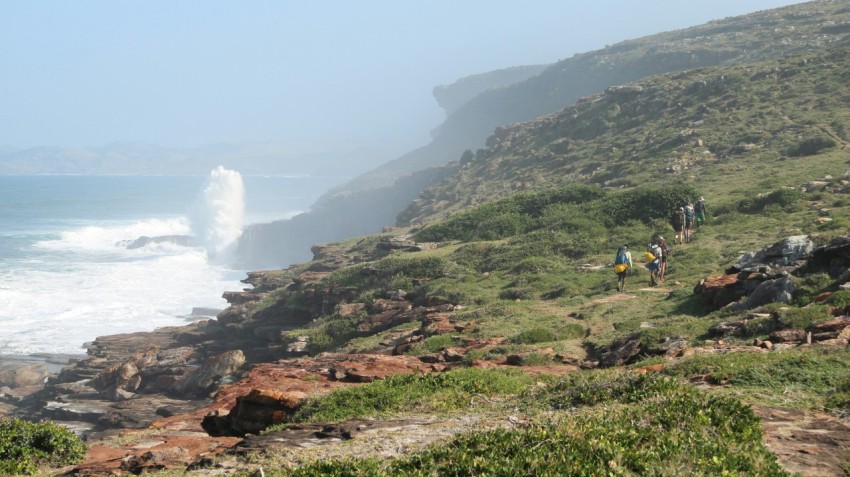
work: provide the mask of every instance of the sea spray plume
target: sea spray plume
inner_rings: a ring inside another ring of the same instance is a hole
[[[221,259],[225,257],[230,249],[242,233],[245,194],[242,178],[239,172],[226,169],[219,165],[216,169],[212,170],[208,179],[198,196],[192,208],[190,215],[193,233],[197,239],[199,245],[205,248],[209,256]]]

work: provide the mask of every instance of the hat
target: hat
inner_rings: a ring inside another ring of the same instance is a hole
[[[704,201],[704,197],[701,196],[699,200],[702,201]]]
[[[664,238],[661,236],[659,236],[658,239],[660,241],[664,241]]]

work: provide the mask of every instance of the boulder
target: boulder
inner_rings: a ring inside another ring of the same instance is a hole
[[[850,237],[844,236],[840,236],[831,240],[829,243],[814,250],[805,266],[801,268],[800,273],[810,274],[811,273],[827,273],[831,276],[838,277],[847,272],[850,267]]]
[[[244,353],[240,350],[232,350],[220,354],[207,359],[202,366],[185,378],[177,383],[174,390],[181,395],[198,396],[208,393],[215,384],[225,377],[233,375],[243,367],[246,361]]]
[[[202,427],[212,436],[228,435],[233,436],[243,436],[249,433],[258,434],[263,430],[275,424],[285,422],[287,418],[293,414],[307,398],[307,394],[299,391],[282,392],[270,390],[253,389],[246,394],[237,398],[235,405],[227,415],[213,414],[206,416],[202,422]]]
[[[0,366],[0,387],[6,386],[12,389],[23,387],[32,386],[43,385],[49,374],[49,370],[44,364],[28,363],[8,363]]]
[[[150,244],[160,244],[164,243],[187,247],[193,246],[193,239],[191,236],[183,235],[167,235],[165,236],[158,236],[154,237],[142,236],[131,242],[119,242],[120,245],[124,245],[128,249],[135,249],[144,247]]]
[[[786,329],[782,330],[777,330],[770,333],[769,338],[774,343],[798,343],[803,342],[806,338],[806,331],[801,329]]]
[[[734,273],[744,270],[755,270],[765,266],[772,268],[779,268],[792,266],[801,260],[807,258],[811,255],[815,248],[814,242],[806,235],[790,236],[760,251],[746,253],[739,258],[737,262],[727,273]]]
[[[709,310],[714,310],[719,309],[731,303],[736,302],[746,295],[743,285],[739,282],[737,274],[712,275],[700,281],[694,288],[694,293],[699,295],[700,302]]]
[[[793,297],[796,287],[787,275],[783,277],[762,282],[757,287],[748,297],[746,303],[746,308],[750,309],[770,303],[789,303]]]
[[[821,333],[828,333],[833,332],[838,333],[850,327],[850,317],[845,316],[811,325],[807,330],[810,331],[814,334]]]
[[[599,362],[600,366],[607,367],[620,366],[626,364],[629,360],[640,352],[641,348],[641,341],[637,338],[627,338],[614,341],[609,345],[608,350],[602,356]]]
[[[747,325],[746,321],[738,321],[734,322],[721,322],[711,326],[708,331],[712,337],[721,337],[729,335],[738,336],[742,335],[746,330]]]

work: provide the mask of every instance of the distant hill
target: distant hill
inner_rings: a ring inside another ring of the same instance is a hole
[[[83,174],[204,175],[217,166],[222,165],[247,175],[292,174],[353,176],[388,159],[388,152],[351,145],[319,146],[307,144],[267,143],[218,144],[189,148],[170,148],[139,142],[118,142],[101,147],[89,148],[39,147],[21,150],[10,148],[0,148],[0,175],[27,174]]]
[[[521,192],[558,188],[573,184],[597,184],[605,188],[628,188],[646,184],[670,184],[684,181],[697,184],[718,200],[740,200],[752,196],[761,187],[784,186],[799,187],[792,176],[805,176],[800,170],[809,167],[811,177],[845,172],[809,159],[823,150],[850,144],[850,88],[842,78],[849,74],[850,48],[838,48],[821,52],[744,65],[704,68],[652,77],[636,83],[608,88],[605,92],[585,98],[558,113],[500,128],[487,140],[487,147],[468,157],[446,180],[427,189],[400,217],[399,225],[435,221],[465,208],[502,199]]]
[[[444,109],[447,114],[451,114],[478,95],[490,90],[507,87],[526,80],[539,74],[550,65],[530,65],[528,66],[518,66],[465,77],[460,79],[449,85],[441,85],[434,88],[432,92],[440,107]]]
[[[433,167],[441,168],[461,158],[466,150],[474,151],[484,147],[486,138],[498,127],[556,112],[577,102],[583,97],[600,93],[609,87],[629,83],[649,76],[710,66],[739,64],[850,45],[850,6],[846,2],[816,1],[719,20],[693,27],[622,42],[603,49],[577,55],[551,65],[538,75],[512,85],[483,92],[458,109],[439,127],[437,135],[431,143],[384,164],[328,192],[317,203],[318,214],[309,213],[302,217],[301,227],[312,221],[323,223],[333,216],[344,216],[350,219],[338,227],[322,225],[327,234],[301,235],[298,243],[314,243],[373,233],[396,222],[396,217],[419,192],[410,189],[409,181],[395,182],[400,178]],[[277,226],[262,230],[261,226],[248,236],[279,244],[269,262],[261,260],[261,264],[286,264],[309,258],[309,252],[273,238],[281,230]],[[351,196],[370,189],[382,189],[387,195],[363,192],[377,202],[355,199]],[[427,173],[431,178],[443,177],[452,171]],[[349,200],[332,200],[336,194]],[[392,204],[387,206],[385,197],[392,197]],[[245,249],[257,249],[245,243]]]
[[[598,93],[611,86],[632,82],[653,75],[708,66],[751,62],[850,44],[850,4],[827,0],[811,2],[712,21],[702,25],[626,41],[598,50],[579,54],[551,65],[538,75],[506,87],[486,90],[456,110],[438,129],[439,133],[429,145],[411,152],[351,181],[351,188],[357,190],[360,183],[387,182],[412,171],[458,159],[464,150],[480,148],[496,127],[545,115],[571,105],[582,97]]]

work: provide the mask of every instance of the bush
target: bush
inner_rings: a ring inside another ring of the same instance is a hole
[[[543,402],[555,409],[567,409],[579,406],[591,406],[604,403],[616,402],[623,403],[635,403],[652,398],[680,387],[674,379],[653,375],[642,375],[631,373],[598,373],[575,373],[565,376],[549,388],[538,392],[530,401],[537,403]]]
[[[752,197],[746,198],[738,202],[737,209],[741,212],[750,214],[761,213],[771,206],[786,211],[793,211],[798,205],[804,196],[803,192],[797,189],[780,189],[766,194],[762,194]]]
[[[32,474],[36,472],[39,466],[46,465],[53,467],[58,467],[80,463],[85,456],[86,446],[74,433],[67,429],[48,421],[37,423],[28,422],[17,419],[1,419],[0,424],[0,474]]]
[[[827,305],[811,305],[801,308],[789,307],[778,313],[778,321],[782,328],[796,328],[805,329],[814,324],[831,318],[830,307]]]
[[[512,343],[523,344],[534,344],[538,343],[556,341],[557,338],[554,332],[548,328],[537,327],[522,331],[511,339]]]
[[[838,308],[844,308],[850,305],[850,290],[840,290],[835,292],[831,298],[830,301],[832,305]]]
[[[836,146],[836,143],[833,139],[826,136],[818,136],[806,139],[791,147],[787,152],[789,156],[794,157],[809,156],[817,154],[824,149]]]
[[[490,204],[486,204],[455,215],[447,220],[428,227],[416,234],[415,241],[435,241],[458,240],[464,241],[479,240],[494,240],[513,236],[535,229],[537,221],[550,206],[561,204],[579,204],[598,199],[605,195],[604,190],[597,186],[576,185],[566,188],[549,190],[535,193],[519,194]]]
[[[686,202],[692,201],[701,195],[692,185],[680,183],[672,183],[660,185],[652,184],[641,186],[628,190],[616,192],[594,203],[593,215],[609,227],[621,225],[631,221],[650,222],[654,220],[666,222],[672,210]]]

